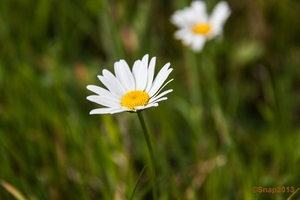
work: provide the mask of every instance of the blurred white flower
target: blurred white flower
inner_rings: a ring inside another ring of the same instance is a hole
[[[172,79],[163,85],[166,80],[173,69],[169,67],[170,63],[165,64],[154,79],[154,75],[156,58],[152,57],[148,66],[148,60],[149,56],[145,55],[142,59],[135,62],[131,71],[126,61],[122,60],[115,62],[114,66],[115,76],[109,71],[105,69],[102,72],[103,75],[98,76],[99,79],[107,89],[93,85],[88,85],[87,89],[98,94],[89,96],[86,99],[106,107],[94,109],[89,114],[111,114],[129,111],[136,112],[148,108],[158,106],[158,102],[168,99],[164,96],[174,90],[170,89],[161,93],[161,91]]]
[[[218,3],[213,10],[211,15],[209,16],[206,11],[206,4],[202,1],[191,1],[191,6],[175,12],[171,17],[171,22],[180,29],[174,33],[175,38],[181,40],[184,45],[190,46],[193,50],[198,52],[201,51],[205,43],[205,41],[211,39],[217,35],[222,34],[223,25],[229,16],[231,11],[227,3],[223,1]]]

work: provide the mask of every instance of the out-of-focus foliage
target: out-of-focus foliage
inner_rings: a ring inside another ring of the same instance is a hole
[[[28,199],[36,200],[51,199],[129,199],[139,174],[148,160],[148,154],[141,127],[135,114],[99,115],[90,116],[88,112],[97,106],[84,99],[90,94],[85,87],[89,84],[100,84],[96,76],[104,69],[112,70],[114,61],[125,59],[130,65],[145,54],[157,57],[157,69],[167,62],[171,62],[173,82],[167,87],[175,89],[166,102],[161,102],[159,107],[150,109],[143,113],[156,151],[160,199],[287,199],[291,192],[271,194],[251,192],[251,186],[274,187],[281,186],[299,188],[300,144],[299,116],[300,112],[300,25],[300,2],[295,0],[271,0],[267,1],[251,0],[228,0],[232,13],[225,25],[223,36],[207,42],[202,53],[195,54],[172,37],[176,29],[170,22],[170,16],[177,10],[190,5],[190,1],[184,0],[139,1],[133,0],[94,1],[66,0],[1,0],[0,9],[0,180],[12,186],[14,191],[19,191]],[[151,199],[150,169],[145,169],[136,192],[135,199]],[[11,192],[4,187],[0,187],[0,199],[15,199]],[[209,12],[218,1],[207,1]],[[300,194],[296,194],[293,199],[300,198]]]

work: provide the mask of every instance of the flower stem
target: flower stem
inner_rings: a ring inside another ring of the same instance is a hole
[[[155,169],[156,164],[154,154],[151,142],[146,126],[146,125],[141,112],[137,112],[144,134],[148,149],[150,157],[152,171],[152,175],[153,193],[153,199],[156,200],[157,200],[157,185],[156,168]]]
[[[228,123],[224,114],[220,100],[219,87],[216,75],[215,63],[214,65],[213,61],[214,55],[211,51],[206,54],[202,55],[201,59],[202,61],[202,71],[201,71],[204,75],[207,81],[207,84],[209,89],[209,93],[208,93],[211,103],[211,108],[212,116],[215,122],[218,133],[222,144],[226,149],[232,145],[232,142],[229,134],[229,130]],[[211,59],[208,58],[213,58]]]
[[[193,106],[202,104],[202,93],[200,83],[201,77],[199,77],[199,67],[197,61],[197,57],[199,56],[194,54],[189,51],[186,51],[185,55],[187,63],[189,68],[187,69],[186,69],[188,76],[188,80],[187,78],[188,84],[188,90],[190,96],[191,102]],[[199,119],[197,119],[197,123],[199,123]]]

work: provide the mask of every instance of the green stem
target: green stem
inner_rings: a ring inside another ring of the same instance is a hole
[[[146,125],[141,112],[137,112],[139,118],[144,134],[148,148],[149,153],[151,162],[152,174],[153,193],[153,199],[156,200],[157,200],[157,185],[156,168],[155,169],[156,164],[155,159],[151,142],[146,126]]]
[[[213,118],[215,122],[217,130],[219,134],[220,139],[222,143],[225,147],[230,147],[232,144],[231,139],[229,133],[228,125],[221,105],[219,92],[218,91],[218,84],[216,74],[215,76],[216,71],[214,63],[208,58],[213,58],[212,53],[211,54],[205,55],[202,58],[202,72],[204,75],[208,83],[209,91],[209,96],[212,103],[212,107],[211,109]]]
[[[190,51],[186,51],[185,55],[187,60],[186,61],[188,64],[188,69],[186,69],[188,77],[187,82],[188,80],[188,88],[191,101],[191,102],[193,106],[202,104],[202,93],[200,84],[199,69],[198,70],[199,67],[196,59],[198,55],[195,55],[195,53]],[[196,122],[199,123],[199,121]]]
[[[197,61],[197,56],[194,52],[190,51],[185,51],[184,53],[186,65],[185,66],[185,70],[187,74],[187,80],[186,78],[187,86],[187,91],[189,96],[188,97],[190,105],[188,109],[187,119],[191,124],[192,132],[195,139],[194,141],[198,144],[199,136],[200,138],[199,132],[204,132],[202,131],[203,127],[203,108],[202,93],[203,93],[200,82],[201,78],[199,72],[199,67]]]
[[[300,189],[299,187],[295,192],[290,195],[287,200],[292,200],[292,198]]]
[[[133,200],[134,195],[138,185],[141,177],[146,167],[146,165],[145,165],[141,172],[140,173],[140,174],[136,182],[135,186],[131,195],[130,200]]]

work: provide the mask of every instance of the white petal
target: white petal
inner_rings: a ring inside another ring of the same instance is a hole
[[[142,110],[152,107],[156,107],[159,105],[156,103],[150,103],[152,104],[148,104],[145,106],[141,106],[135,107],[136,110],[139,111],[137,110]]]
[[[105,89],[101,87],[93,85],[88,85],[86,88],[91,91],[101,96],[107,96],[113,98],[114,96],[112,93]]]
[[[205,43],[206,39],[205,37],[198,35],[200,36],[195,37],[193,43],[191,45],[192,49],[197,52],[201,51],[202,50]]]
[[[136,111],[140,110],[144,110],[145,108],[145,106],[136,106],[135,109]]]
[[[87,97],[88,100],[104,106],[109,107],[117,108],[121,106],[118,100],[119,99],[112,99],[108,97],[105,97],[97,95],[91,95]]]
[[[187,34],[191,34],[189,33],[191,32],[189,28],[188,29],[186,28],[182,29],[177,30],[174,34],[174,37],[177,39],[184,39],[182,38],[186,37]]]
[[[135,81],[135,89],[138,90],[142,90],[142,92],[145,88],[147,83],[147,63],[143,63],[143,61],[138,60],[136,61],[135,62],[133,68],[133,73]]]
[[[112,94],[118,98],[121,98],[124,94],[125,92],[119,81],[115,78],[109,76],[105,77],[100,75],[98,75],[99,80],[107,87]]]
[[[157,107],[158,105],[158,103],[149,103],[151,104],[147,104],[144,108],[145,109],[152,107]]]
[[[112,114],[116,112],[116,111],[121,112],[126,111],[122,109],[108,108],[97,108],[99,109],[95,109],[91,110],[89,114]]]
[[[124,106],[122,106],[122,109],[125,111],[132,111],[132,109],[130,109]]]
[[[165,97],[161,97],[163,98],[158,99],[154,102],[152,103],[157,103],[161,101],[167,100],[169,98]]]
[[[144,65],[148,65],[148,63],[149,55],[147,54],[143,56],[142,61],[142,62]]]
[[[161,93],[153,98],[152,97],[149,101],[149,103],[156,102],[156,100],[169,93],[173,91],[173,89],[172,89],[165,91]]]
[[[195,0],[191,2],[191,7],[199,12],[202,12],[206,13],[206,5],[204,1],[200,0]]]
[[[181,10],[179,10],[175,12],[171,18],[171,22],[175,25],[179,27],[184,28],[190,26],[193,22],[194,20],[192,16],[191,15],[191,9],[192,8],[188,7]]]
[[[114,114],[122,112],[130,111],[130,109],[118,108],[119,109],[115,109],[110,112],[110,114]]]
[[[185,45],[191,45],[193,42],[196,36],[192,32],[189,31],[185,33],[187,34],[182,38],[182,43]]]
[[[132,73],[128,65],[125,60],[120,60],[120,61],[115,63],[115,70],[116,76],[120,81],[127,93],[128,92],[134,90],[135,90],[135,81]]]
[[[147,83],[145,91],[148,93],[149,90],[151,89],[154,75],[155,69],[155,67],[156,57],[153,57],[150,61],[148,69],[148,72]]]
[[[219,2],[215,7],[211,15],[209,20],[212,27],[216,27],[216,29],[222,29],[223,25],[228,18],[231,12],[231,11],[228,4],[227,3],[223,1],[224,2]]]
[[[151,98],[155,98],[158,94],[159,96],[160,91],[168,84],[175,79],[172,79],[168,81],[161,87],[160,88]]]
[[[194,17],[194,21],[198,22],[196,23],[206,22],[208,18],[208,16],[206,10],[206,6],[205,2],[196,0],[197,1],[192,1],[191,4],[191,13],[192,13]]]
[[[188,24],[183,16],[183,12],[181,11],[176,11],[171,17],[170,22],[171,20],[171,24],[172,23],[178,27],[187,27],[188,25]]]
[[[170,63],[167,63],[159,72],[155,79],[151,88],[149,92],[148,93],[151,98],[159,89],[167,78],[173,69],[172,68],[168,69],[170,65]]]
[[[184,10],[182,14],[184,14],[181,16],[185,19],[184,20],[188,27],[193,26],[191,25],[195,24],[196,21],[195,14],[192,9],[188,9]]]
[[[95,114],[108,114],[109,113],[111,108],[97,108],[99,109],[95,109],[91,110],[89,114],[92,114],[90,115]]]

